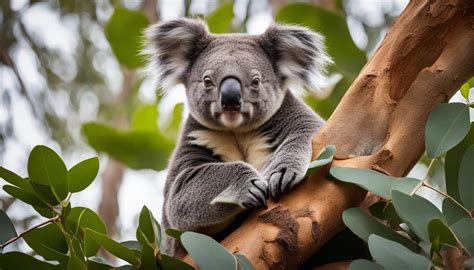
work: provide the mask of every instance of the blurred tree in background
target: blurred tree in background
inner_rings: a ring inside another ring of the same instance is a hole
[[[181,16],[196,16],[206,19],[213,33],[233,32],[262,33],[272,20],[305,25],[325,35],[328,49],[335,62],[329,69],[329,77],[322,92],[304,95],[305,101],[325,118],[329,117],[340,99],[365,63],[390,24],[403,8],[407,1],[317,0],[295,3],[283,0],[257,1],[194,0],[176,1],[135,0],[109,1],[52,0],[38,1],[4,0],[0,4],[0,164],[24,171],[28,154],[33,146],[40,143],[50,145],[68,160],[77,161],[94,154],[94,150],[101,153],[101,187],[93,186],[94,192],[87,193],[82,199],[94,202],[100,197],[98,209],[111,235],[120,234],[120,225],[117,221],[119,210],[119,191],[127,170],[151,169],[157,171],[164,170],[169,156],[174,146],[184,111],[182,89],[178,87],[172,94],[162,97],[144,71],[145,61],[139,53],[143,43],[142,30],[151,23]],[[16,225],[26,228],[33,218],[20,214]],[[8,210],[15,201],[1,193],[2,209]],[[147,173],[148,183],[164,180],[161,173]],[[129,193],[126,196],[143,196]],[[156,194],[155,201],[162,194]]]

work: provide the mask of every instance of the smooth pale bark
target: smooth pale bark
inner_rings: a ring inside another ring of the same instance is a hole
[[[337,151],[332,166],[369,168],[394,176],[406,175],[424,152],[424,130],[427,117],[435,106],[448,100],[464,82],[474,75],[474,0],[445,0],[431,1],[415,0],[410,2],[384,39],[379,48],[363,69],[345,95],[337,108],[326,124],[313,141],[313,160],[327,144],[335,144]],[[277,203],[271,201],[267,210],[255,211],[244,224],[221,242],[229,251],[243,253],[259,269],[295,269],[320,248],[332,237],[344,228],[341,215],[346,208],[360,205],[366,194],[363,190],[352,185],[338,183],[327,179],[327,170],[311,176]]]

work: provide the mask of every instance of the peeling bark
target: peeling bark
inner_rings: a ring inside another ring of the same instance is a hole
[[[329,120],[313,141],[313,160],[324,146],[331,144],[336,146],[334,166],[369,168],[394,176],[402,176],[407,174],[420,157],[424,150],[424,129],[427,117],[435,106],[448,100],[464,82],[474,75],[474,0],[418,0],[411,1],[345,95]],[[307,179],[277,203],[269,201],[269,209],[255,211],[244,224],[222,241],[223,245],[231,251],[237,251],[247,256],[257,269],[295,269],[324,245],[327,241],[344,228],[341,216],[344,209],[360,205],[367,192],[350,184],[339,183],[328,179],[327,172],[320,171]]]

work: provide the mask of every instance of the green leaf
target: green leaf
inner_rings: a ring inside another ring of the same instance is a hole
[[[51,218],[55,216],[57,214],[50,208],[49,208],[33,206],[33,207],[35,210],[37,212],[42,216],[46,218]]]
[[[42,201],[54,206],[60,204],[60,202],[56,197],[53,192],[51,187],[52,186],[39,184],[28,180],[29,183],[35,195],[42,200]]]
[[[342,16],[331,12],[321,7],[309,4],[301,3],[297,3],[287,5],[279,10],[276,16],[276,21],[293,24],[303,25],[309,27],[314,30],[320,32],[325,36],[327,48],[329,53],[335,61],[338,71],[344,74],[349,74],[353,76],[357,75],[367,61],[366,55],[354,43],[349,32],[345,18]]]
[[[186,232],[181,235],[181,242],[184,247],[188,252],[196,263],[201,269],[235,269],[237,265],[236,258],[223,247],[216,241],[210,237],[206,235],[200,234],[193,232]]]
[[[43,227],[37,228],[28,233],[23,236],[23,238],[26,242],[36,253],[42,257],[47,260],[61,260],[68,251],[68,246],[65,238],[63,234],[56,224],[49,224]]]
[[[84,239],[84,230],[89,229],[102,234],[106,234],[106,227],[104,223],[100,217],[96,213],[90,209],[82,207],[75,207],[71,209],[71,210],[66,220],[66,225],[68,229],[75,237],[79,237],[79,239]],[[84,247],[83,249],[86,257],[88,257],[96,255],[100,247],[100,245],[94,241],[90,241],[86,244],[84,241]]]
[[[143,232],[140,228],[137,228],[136,234],[138,242],[142,243],[142,249],[140,255],[140,262],[141,260],[140,268],[144,270],[148,270],[159,269],[159,268],[155,254],[159,254],[159,250],[155,243],[148,243],[147,238]]]
[[[13,197],[14,197],[24,202],[33,206],[37,206],[45,208],[48,206],[44,203],[37,197],[33,194],[32,194],[14,186],[8,185],[4,185],[3,187],[4,191]]]
[[[83,231],[85,231],[85,242],[90,241],[94,241],[99,244],[103,247],[113,255],[126,261],[134,266],[138,266],[140,262],[132,250],[121,244],[111,239],[107,236],[101,233],[92,230],[87,228]],[[86,242],[85,244],[86,248],[88,245]]]
[[[457,247],[457,242],[456,238],[450,228],[446,225],[439,219],[437,218],[430,221],[428,225],[429,239],[432,244],[432,251],[439,252],[440,248],[439,244],[443,244],[448,245],[452,247]]]
[[[469,100],[470,88],[471,88],[469,84],[470,83],[466,83],[462,85],[460,91],[463,97],[467,100]]]
[[[132,117],[132,128],[135,130],[151,131],[155,131],[158,130],[158,112],[156,104],[146,104],[141,106],[134,112],[134,113]]]
[[[424,240],[429,241],[429,236],[427,228],[429,223],[432,219],[438,218],[445,222],[446,220],[442,213],[431,203],[427,200],[417,195],[408,195],[399,191],[394,190],[392,193],[392,201],[394,205],[396,211],[402,220],[407,224],[411,231],[415,233],[418,237]]]
[[[358,259],[351,262],[348,269],[351,270],[384,270],[384,268],[378,264],[375,263],[371,261],[363,259]]]
[[[11,252],[3,254],[0,254],[0,269],[5,270],[33,269],[38,270],[52,270],[57,269],[57,270],[61,269],[60,266],[41,261],[33,257],[23,253],[14,251],[16,252]]]
[[[461,201],[458,189],[458,181],[460,165],[465,152],[470,146],[474,144],[474,123],[471,123],[470,130],[467,136],[456,146],[447,152],[445,160],[445,164],[446,184],[447,193],[458,201]]]
[[[170,228],[169,228],[165,230],[165,233],[170,236],[178,240],[180,240],[181,235],[186,231],[184,231],[178,230]]]
[[[89,186],[97,176],[99,168],[99,161],[97,157],[92,157],[94,158],[87,159],[80,162],[71,168],[68,173],[69,173],[70,184],[69,189],[70,192],[78,192],[83,190]]]
[[[149,21],[143,13],[137,11],[133,11],[116,6],[114,12],[105,27],[105,33],[113,52],[120,63],[130,68],[137,68],[144,65],[144,60],[140,53],[143,42],[143,31],[149,23]]]
[[[104,259],[100,257],[89,257],[86,263],[88,270],[103,270],[118,269],[122,269],[119,267],[120,268],[113,267],[115,266],[108,265]],[[131,267],[133,268],[131,269],[137,269],[135,268]]]
[[[452,225],[451,224],[451,228],[456,236],[462,244],[468,251],[469,252],[471,257],[474,255],[474,220],[467,218],[465,218],[460,220]]]
[[[181,260],[174,258],[164,254],[161,254],[161,258],[160,265],[166,270],[193,270],[194,268],[185,262]],[[243,270],[247,270],[245,267]]]
[[[72,255],[69,260],[68,265],[68,270],[86,270],[88,269],[86,264],[77,257],[73,255]]]
[[[44,185],[49,185],[58,201],[61,201],[67,197],[69,189],[69,178],[67,169],[61,158],[51,149],[42,145],[34,147],[30,154],[28,161],[28,168],[29,178],[32,182]]]
[[[435,158],[440,156],[458,144],[468,134],[470,126],[469,107],[463,103],[448,103],[439,105],[431,112],[428,118],[425,130],[425,143],[427,154],[430,158]]]
[[[459,189],[459,193],[464,207],[470,210],[474,210],[474,198],[473,194],[474,188],[474,145],[471,145],[466,151],[460,164],[458,181]]]
[[[362,209],[358,208],[351,208],[343,211],[343,221],[346,226],[355,234],[362,239],[367,242],[370,235],[375,234],[396,242],[401,244],[413,251],[417,252],[421,249],[415,243],[382,224],[377,221],[372,217],[365,213]]]
[[[310,163],[307,171],[305,175],[305,177],[310,175],[317,171],[317,169],[321,167],[331,163],[333,159],[335,151],[336,150],[334,145],[326,145],[321,151],[316,159]]]
[[[1,166],[0,167],[0,178],[2,178],[7,182],[26,191],[31,192],[32,190],[30,186],[27,181],[22,178],[22,177],[7,169]]]
[[[385,239],[377,235],[371,235],[369,238],[369,248],[372,255],[376,262],[384,267],[384,268],[398,270],[398,269],[411,270],[430,269],[431,263],[426,257],[416,254],[411,251],[402,245],[398,243]]]
[[[147,240],[148,243],[152,244],[156,244],[157,247],[159,247],[161,240],[161,229],[158,223],[149,210],[146,206],[143,206],[143,207],[140,213],[139,220],[139,224],[138,228],[142,231]],[[144,243],[140,244],[144,245]]]
[[[407,193],[409,193],[419,184],[420,180],[412,178],[403,177],[403,178],[392,177],[372,170],[356,168],[336,167],[332,167],[330,170],[331,175],[341,181],[355,184],[367,190],[387,199],[391,199],[391,190],[398,190]]]
[[[174,143],[159,132],[143,131],[136,130],[128,131],[123,131],[115,129],[99,123],[87,123],[83,125],[83,130],[90,145],[98,151],[107,153],[114,158],[126,164],[133,169],[143,169],[148,168],[156,170],[163,170],[167,165],[169,157],[174,147]]]
[[[17,236],[17,233],[12,222],[4,210],[0,209],[0,244],[2,244],[11,239]]]
[[[125,241],[121,242],[121,244],[130,249],[134,250],[141,251],[142,247],[141,243],[137,241],[133,240],[127,240],[129,241]]]
[[[236,258],[238,263],[240,267],[239,269],[246,270],[255,270],[255,268],[251,262],[249,261],[247,257],[246,257],[242,254],[236,253],[238,254],[234,254],[235,258]]]
[[[468,218],[469,216],[468,215],[460,206],[455,203],[449,198],[445,198],[443,201],[442,208],[443,215],[445,216],[448,223],[446,224],[451,225],[464,218]]]
[[[234,3],[230,2],[220,6],[220,7],[215,10],[210,14],[206,18],[209,29],[211,33],[222,33],[229,32],[231,24],[233,17],[233,4]]]
[[[394,207],[392,203],[389,201],[380,201],[371,205],[369,208],[371,215],[381,220],[388,221],[389,225],[393,228],[394,227],[396,227],[403,222],[396,212]]]

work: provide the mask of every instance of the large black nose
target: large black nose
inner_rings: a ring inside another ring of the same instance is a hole
[[[239,111],[241,106],[241,86],[240,81],[233,77],[228,77],[223,80],[220,85],[220,103],[224,111]]]

